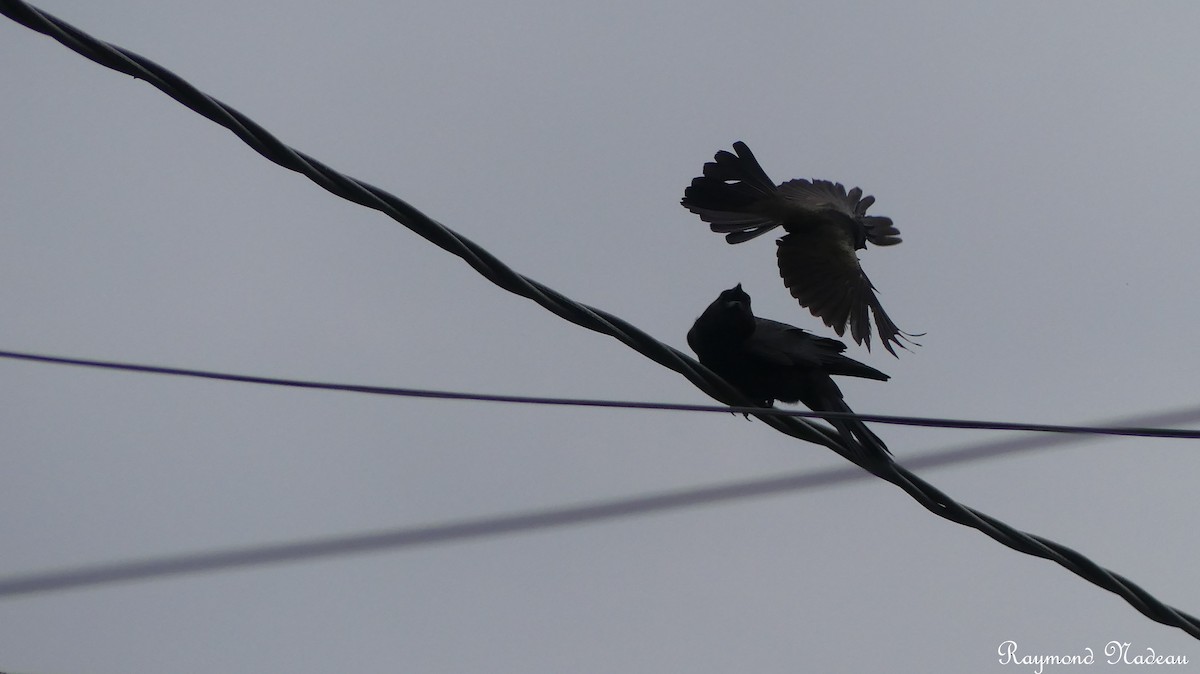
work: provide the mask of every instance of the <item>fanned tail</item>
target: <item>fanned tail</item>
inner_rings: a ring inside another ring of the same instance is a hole
[[[726,240],[732,244],[745,242],[780,225],[757,210],[756,206],[765,200],[773,198],[777,188],[762,168],[746,144],[739,141],[732,144],[736,154],[723,150],[716,153],[713,162],[706,163],[703,168],[703,175],[694,179],[686,189],[681,204],[710,224],[712,231],[727,234]]]

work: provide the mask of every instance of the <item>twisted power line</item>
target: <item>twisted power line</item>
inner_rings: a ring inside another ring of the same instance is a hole
[[[750,402],[717,376],[691,358],[614,315],[574,301],[552,289],[513,271],[483,248],[447,228],[388,192],[340,173],[305,154],[286,145],[243,114],[206,95],[170,71],[137,54],[96,39],[74,27],[20,0],[0,0],[0,13],[29,28],[52,37],[69,48],[102,65],[146,81],[189,108],[233,132],[257,152],[278,165],[303,174],[328,191],[347,200],[378,210],[450,253],[459,256],[483,276],[503,289],[530,299],[563,318],[588,329],[614,337],[655,362],[676,371],[714,399],[743,406]],[[1200,640],[1200,620],[1163,603],[1125,577],[1103,568],[1074,550],[1038,536],[1019,531],[986,514],[960,504],[903,467],[881,459],[865,459],[859,466],[899,487],[929,511],[948,520],[976,529],[1016,551],[1051,560],[1098,586],[1117,594],[1149,618],[1181,629]],[[830,448],[851,461],[860,454],[846,445],[830,429],[795,418],[783,418],[755,413],[760,419],[783,433]]]

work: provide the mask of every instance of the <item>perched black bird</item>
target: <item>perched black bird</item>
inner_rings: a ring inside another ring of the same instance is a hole
[[[820,337],[790,325],[753,316],[750,296],[739,286],[723,291],[695,322],[687,336],[688,342],[702,364],[714,371],[758,405],[769,406],[776,400],[789,403],[801,402],[815,412],[851,412],[831,375],[845,375],[885,381],[889,379],[888,375],[843,355],[846,345],[835,339]],[[859,444],[876,455],[891,454],[883,442],[860,421],[853,419],[828,419],[850,447]]]
[[[848,323],[853,340],[871,349],[871,325],[867,309],[873,313],[879,339],[885,348],[895,356],[894,344],[906,348],[899,340],[913,336],[900,330],[880,305],[874,287],[860,266],[856,250],[865,249],[867,241],[878,246],[889,246],[902,242],[891,218],[865,215],[875,199],[856,187],[847,192],[842,184],[821,180],[791,180],[777,186],[763,170],[745,143],[734,142],[735,154],[723,150],[716,153],[715,161],[704,164],[702,177],[696,177],[685,191],[681,204],[710,224],[713,232],[724,233],[729,244],[742,243],[782,225],[787,233],[777,241],[777,259],[781,277],[795,299],[842,336]]]

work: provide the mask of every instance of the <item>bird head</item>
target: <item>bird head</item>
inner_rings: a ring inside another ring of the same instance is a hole
[[[737,311],[746,313],[752,315],[751,304],[751,298],[742,288],[740,283],[734,287],[723,291],[719,295],[718,300],[726,310],[732,312]]]
[[[751,306],[751,298],[742,288],[741,283],[734,287],[721,292],[717,299],[706,309],[700,320],[709,330],[723,338],[738,341],[748,338],[755,331],[755,319]]]

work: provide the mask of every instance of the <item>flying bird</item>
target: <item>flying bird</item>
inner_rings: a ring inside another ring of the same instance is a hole
[[[844,355],[846,345],[838,340],[814,335],[794,326],[753,316],[750,296],[738,285],[720,294],[697,319],[687,336],[688,343],[703,364],[716,373],[758,405],[769,407],[776,400],[788,403],[801,402],[815,412],[853,413],[831,375],[840,375],[887,381],[888,375]],[[883,441],[857,419],[828,419],[849,447],[862,447],[875,457],[887,458],[890,453]]]
[[[890,246],[902,242],[891,218],[865,215],[875,199],[856,187],[847,192],[843,184],[822,180],[795,179],[777,185],[769,178],[744,142],[733,143],[735,154],[721,149],[685,190],[681,204],[710,224],[712,232],[724,233],[729,244],[745,242],[782,225],[787,233],[777,241],[777,261],[781,277],[793,297],[842,336],[848,324],[853,339],[870,350],[872,329],[868,311],[873,314],[879,340],[893,356],[897,355],[894,346],[906,347],[899,341],[914,336],[900,330],[880,305],[875,288],[861,268],[856,250],[865,249],[867,241],[876,246]]]

